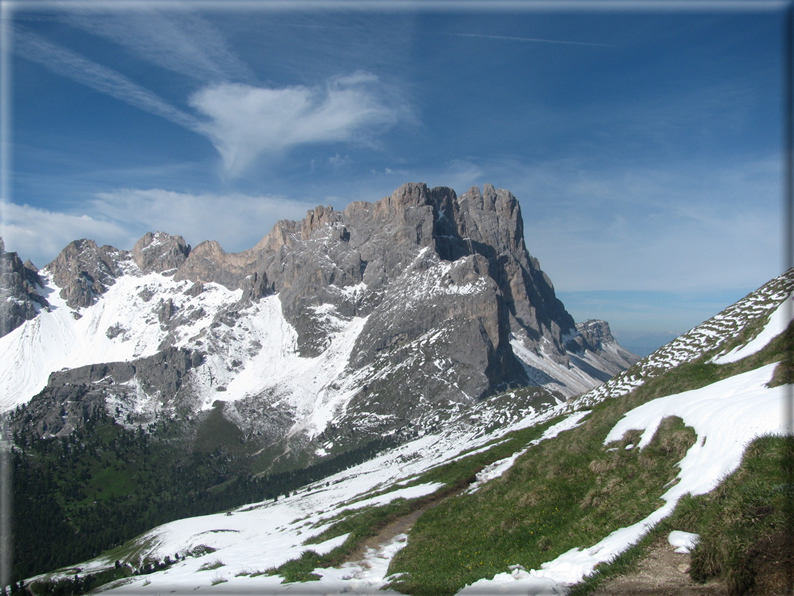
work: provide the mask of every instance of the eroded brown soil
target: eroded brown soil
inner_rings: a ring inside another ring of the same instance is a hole
[[[690,555],[675,553],[673,548],[664,537],[653,545],[645,559],[641,561],[636,572],[609,580],[594,592],[594,596],[627,596],[631,595],[642,596],[648,595],[657,596],[683,596],[728,595],[721,581],[711,581],[704,584],[697,584],[689,576]]]

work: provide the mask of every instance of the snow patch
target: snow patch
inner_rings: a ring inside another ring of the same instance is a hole
[[[681,531],[672,531],[668,536],[668,543],[675,548],[675,552],[683,554],[690,553],[695,547],[701,538],[698,534]]]
[[[703,439],[693,445],[679,464],[678,482],[661,497],[666,503],[645,519],[631,526],[617,530],[592,547],[581,549],[575,548],[542,565],[540,570],[530,571],[533,576],[551,579],[562,585],[576,584],[593,571],[597,564],[609,561],[635,543],[662,519],[671,514],[680,498],[687,493],[694,495],[704,494],[714,489],[722,479],[739,466],[746,444],[758,436],[770,434],[784,434],[787,430],[781,422],[786,387],[769,388],[766,384],[772,376],[776,364],[771,364],[712,384],[702,388],[656,399],[630,411],[613,428],[605,439],[605,445],[618,440],[629,430],[644,430],[639,446],[643,447],[648,444],[663,418],[677,415]]]
[[[735,362],[761,351],[773,339],[778,335],[784,332],[786,328],[791,321],[791,317],[794,312],[793,298],[789,297],[781,303],[779,307],[771,314],[767,324],[755,338],[745,345],[737,347],[726,353],[713,358],[712,362],[716,364],[725,364]]]

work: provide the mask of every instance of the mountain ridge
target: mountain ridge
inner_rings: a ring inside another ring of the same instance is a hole
[[[333,361],[340,371],[324,379],[329,402],[350,403],[350,410],[365,418],[391,400],[396,383],[431,402],[432,409],[454,409],[515,385],[544,384],[567,398],[597,384],[631,363],[634,357],[620,348],[603,322],[597,333],[579,330],[554,294],[553,285],[524,246],[521,210],[513,194],[486,185],[483,191],[475,187],[459,197],[451,189],[408,183],[380,201],[351,203],[343,212],[317,206],[300,222],[280,221],[254,248],[238,253],[226,253],[217,242],[207,241],[192,249],[181,237],[159,232],[145,234],[129,252],[83,240],[72,242],[40,273],[39,282],[52,288],[39,311],[68,309],[75,321],[108,306],[108,299],[124,285],[146,325],[144,331],[121,313],[92,314],[92,334],[108,322],[101,340],[115,360],[130,361],[170,347],[182,347],[205,353],[209,368],[197,382],[204,387],[204,408],[212,403],[206,385],[212,385],[221,401],[236,401],[226,392],[229,384],[263,348],[256,339],[232,358],[219,355],[244,327],[250,336],[262,317],[287,330],[280,338],[305,362],[328,357],[336,348],[347,351]],[[331,386],[354,378],[360,390],[343,398]],[[63,319],[56,332],[74,335],[73,324]],[[78,366],[102,361],[101,354],[73,363]],[[30,354],[5,355],[18,362]],[[43,341],[28,329],[28,341]],[[268,305],[275,298],[281,317]],[[411,375],[399,373],[410,362]],[[12,403],[27,400],[18,392]],[[71,366],[68,358],[60,357],[61,365]]]
[[[90,527],[103,527],[86,498],[160,524],[181,509],[204,513],[211,502],[235,505],[234,486],[241,495],[265,489],[258,478],[281,478],[274,486],[291,486],[289,480],[371,456],[372,449],[408,442],[450,427],[481,435],[548,411],[630,365],[635,357],[618,346],[606,322],[588,321],[578,326],[556,297],[552,283],[525,247],[519,201],[509,191],[475,187],[459,196],[449,188],[408,183],[380,201],[354,203],[341,211],[318,206],[299,221],[281,221],[249,250],[230,254],[212,240],[191,248],[182,237],[160,232],[147,233],[128,251],[84,239],[74,241],[38,273],[18,291],[21,301],[42,298],[19,324],[0,339],[0,407],[9,414],[13,435],[30,448],[82,438],[101,451],[102,469],[81,450],[64,452],[86,476],[88,488],[57,494],[59,501],[37,517],[62,525],[57,516],[78,508]],[[161,511],[150,510],[148,482],[158,487]],[[191,483],[191,496],[181,495],[169,480]],[[107,493],[99,478],[114,478],[111,484],[125,488]],[[144,530],[128,519],[124,530],[137,533]],[[193,470],[200,481],[187,480],[185,470]],[[15,253],[3,253],[9,262],[19,263]],[[102,429],[99,438],[87,435],[88,430]]]

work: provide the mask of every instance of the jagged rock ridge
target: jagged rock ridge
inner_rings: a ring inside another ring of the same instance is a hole
[[[4,242],[0,237],[0,338],[12,331],[28,320],[35,318],[41,309],[46,309],[50,306],[45,297],[38,291],[44,286],[37,269],[30,261],[23,262],[15,252],[6,252]]]
[[[135,391],[106,390],[131,406],[118,411],[146,412],[149,418],[211,408],[214,402],[227,404],[223,414],[241,424],[253,416],[286,451],[322,452],[355,444],[364,438],[405,428],[426,429],[503,389],[530,384],[544,385],[562,398],[581,393],[631,364],[633,356],[618,346],[604,322],[588,322],[578,327],[555,295],[551,282],[525,247],[520,206],[512,193],[486,185],[457,196],[452,189],[410,183],[376,203],[356,202],[340,211],[318,206],[301,221],[280,221],[253,249],[228,254],[213,240],[191,248],[182,238],[161,232],[145,234],[130,252],[80,239],[68,245],[31,287],[50,287],[55,318],[70,310],[75,335],[94,333],[79,356],[65,355],[41,363],[39,374],[101,362],[102,354],[114,354],[117,360],[135,363],[167,350],[190,351],[202,362],[186,369],[177,400],[153,396],[143,373],[117,384],[134,383]],[[9,335],[4,359],[21,359],[23,352]],[[23,393],[42,381],[34,378],[10,402],[23,404],[33,396]],[[288,426],[274,435],[272,417]],[[60,382],[53,376],[47,391]],[[35,333],[25,327],[17,333]]]

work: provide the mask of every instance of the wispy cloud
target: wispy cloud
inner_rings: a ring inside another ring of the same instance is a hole
[[[480,38],[507,41],[515,41],[529,43],[535,43],[556,44],[586,46],[605,47],[613,48],[618,46],[607,44],[565,40],[557,40],[528,37],[521,37],[498,35],[481,34],[471,33],[448,33],[448,35],[459,37]]]
[[[157,189],[141,189],[127,188],[98,194],[89,204],[89,211],[128,230],[130,235],[136,238],[148,231],[159,230],[181,235],[194,246],[205,240],[218,240],[226,251],[237,252],[252,247],[281,219],[300,219],[305,216],[307,210],[315,206],[281,196],[263,195],[251,195],[239,193],[219,194],[212,193],[196,194]]]
[[[231,82],[253,82],[256,78],[253,72],[232,52],[223,36],[207,21],[192,13],[176,13],[166,16],[157,11],[144,9],[133,13],[115,14],[74,13],[66,17],[67,23],[120,45],[134,55],[166,69],[189,76],[204,83]]]
[[[228,50],[220,34],[198,17],[183,15],[177,20],[152,13],[153,23],[142,20],[147,14],[132,17],[83,15],[70,17],[70,22],[120,44],[139,56],[163,67],[209,82],[186,100],[201,117],[179,109],[120,73],[50,41],[22,26],[15,27],[15,51],[24,58],[40,64],[57,74],[72,79],[93,89],[163,118],[208,138],[220,153],[226,175],[232,179],[262,157],[274,158],[297,146],[333,142],[371,142],[382,132],[401,121],[415,120],[399,93],[389,93],[375,75],[360,71],[349,75],[332,77],[324,85],[306,86],[263,87],[241,82],[227,82],[236,79],[253,79],[253,73]]]
[[[6,203],[0,206],[0,235],[4,240],[7,250],[18,252],[23,260],[29,259],[40,268],[46,265],[69,243],[76,239],[91,238],[102,244],[112,244],[118,246],[130,245],[134,238],[124,226],[108,220],[84,214],[77,215],[48,210],[25,205]]]
[[[261,156],[278,157],[288,150],[298,145],[346,141],[365,142],[374,138],[377,134],[411,115],[405,106],[393,104],[381,94],[377,76],[367,73],[359,72],[349,76],[332,78],[325,86],[294,86],[279,88],[264,88],[241,84],[222,84],[205,88],[190,96],[190,104],[210,120],[200,128],[212,141],[222,156],[227,174],[234,177]]]
[[[40,64],[57,74],[69,78],[100,92],[125,102],[145,111],[159,116],[188,129],[201,132],[199,122],[195,117],[176,108],[149,90],[135,83],[126,77],[115,71],[88,59],[64,47],[50,42],[39,35],[20,26],[16,26],[14,33],[14,51],[24,58]]]
[[[235,193],[225,194],[195,194],[156,189],[141,189],[127,188],[98,194],[76,212],[65,212],[9,203],[0,204],[0,235],[4,240],[7,250],[18,252],[23,260],[31,259],[39,268],[52,261],[67,244],[76,239],[89,238],[100,244],[109,244],[122,249],[131,249],[136,240],[148,231],[160,230],[181,235],[194,246],[207,239],[218,240],[226,251],[237,252],[252,247],[281,219],[301,219],[313,205],[277,196]]]

